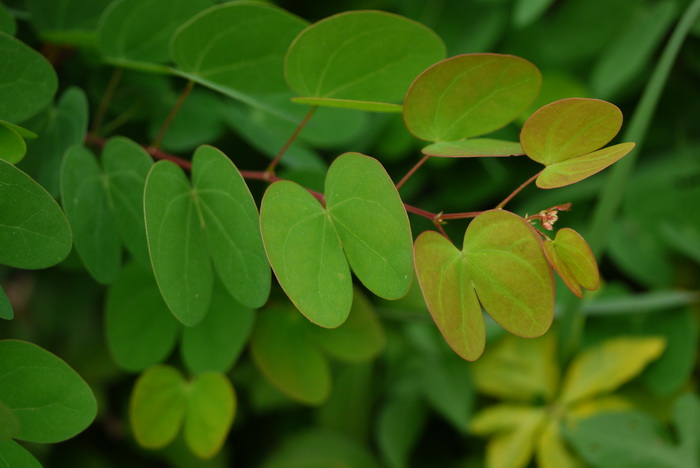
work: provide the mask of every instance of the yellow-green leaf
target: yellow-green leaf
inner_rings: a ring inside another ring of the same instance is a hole
[[[561,403],[569,405],[586,398],[612,391],[639,374],[647,364],[660,356],[665,347],[665,340],[654,337],[643,338],[639,337],[623,337],[609,340],[584,351],[571,364],[565,378],[560,398]]]
[[[553,242],[549,239],[544,242],[544,251],[550,263],[560,276],[568,288],[578,297],[582,297],[581,286],[589,290],[595,290],[599,287],[600,279],[596,261],[590,248],[584,239],[575,231],[569,228],[563,228],[558,231]]]
[[[457,141],[448,141],[440,142],[429,145],[422,149],[422,154],[439,157],[504,157],[520,155],[524,154],[520,143],[507,141],[484,138],[474,138]]]
[[[554,419],[550,419],[539,438],[539,442],[537,448],[536,459],[540,468],[585,468],[585,466],[571,451],[567,446],[561,434],[559,421]]]

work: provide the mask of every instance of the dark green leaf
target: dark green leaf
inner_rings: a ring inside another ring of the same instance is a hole
[[[96,30],[99,17],[112,0],[93,0],[86,2],[82,0],[27,0],[27,8],[31,16],[33,26],[38,30],[43,38],[53,42],[81,45],[93,45],[96,40]]]
[[[34,457],[30,452],[17,442],[10,440],[0,440],[0,468],[42,468],[42,466]]]
[[[0,318],[7,320],[12,320],[14,317],[14,312],[12,308],[12,304],[10,303],[9,299],[1,286],[0,289]]]
[[[516,27],[522,27],[527,26],[534,22],[543,15],[552,4],[554,0],[516,0],[513,12],[513,22]]]
[[[22,42],[0,31],[0,54],[5,64],[12,64],[12,66],[4,66],[0,78],[0,120],[5,120],[13,122],[20,122],[32,116],[50,103],[57,89],[57,76],[49,62],[40,54]]]
[[[221,448],[226,439],[236,411],[236,395],[230,382],[225,375],[213,372],[208,372],[196,376],[188,386],[184,431],[185,440],[193,453],[201,458],[206,459],[213,457]]]
[[[247,342],[256,316],[252,310],[242,305],[230,296],[226,290],[217,283],[214,289],[210,307],[204,319],[195,326],[184,329],[181,344],[181,352],[183,360],[187,368],[191,373],[195,374],[207,371],[228,372],[239,356]]]
[[[101,284],[109,284],[115,279],[121,267],[121,244],[115,220],[111,214],[110,203],[107,197],[107,182],[95,157],[89,150],[81,146],[71,148],[66,152],[61,171],[61,196],[64,210],[72,228],[76,250],[91,275]]]
[[[340,240],[344,252],[353,271],[364,285],[375,294],[386,299],[398,299],[407,293],[413,278],[412,237],[407,215],[395,186],[381,164],[374,159],[357,153],[346,153],[335,160],[328,172],[325,186],[327,210]]]
[[[195,191],[195,202],[207,240],[208,249],[220,278],[230,293],[242,304],[252,308],[263,306],[267,299],[270,291],[271,274],[261,237],[258,211],[249,189],[234,164],[222,153],[213,147],[201,146],[195,153],[193,161],[192,178]]]
[[[15,437],[20,431],[21,427],[20,422],[13,410],[6,405],[0,400],[0,443],[8,439]],[[2,459],[1,452],[0,453],[0,460]]]
[[[7,7],[0,3],[0,32],[7,34],[14,37],[16,30],[16,22],[12,14]]]
[[[83,431],[94,420],[97,409],[96,402],[91,390],[78,374],[61,359],[47,351],[31,343],[13,340],[1,340],[0,345],[0,400],[13,411],[20,423],[20,431],[14,438],[25,441],[44,443],[52,443],[62,441],[72,437]]]
[[[19,268],[33,269],[44,268],[57,264],[67,256],[71,248],[72,241],[70,227],[65,217],[57,204],[45,190],[20,170],[0,159],[0,213],[2,213],[2,224],[0,228],[0,263]]]
[[[311,321],[327,328],[335,328],[344,322],[350,310],[352,302],[352,281],[348,264],[343,253],[340,241],[329,215],[315,198],[298,184],[281,180],[269,186],[263,198],[261,209],[261,225],[263,239],[270,263],[281,286],[298,309]]]
[[[107,181],[111,213],[118,228],[123,243],[136,260],[144,266],[150,266],[144,218],[143,196],[146,179],[153,162],[150,156],[140,146],[128,139],[121,137],[110,138],[102,152],[102,160]]]
[[[357,289],[353,296],[353,303],[348,319],[340,326],[333,329],[326,329],[319,327],[310,328],[312,337],[322,348],[327,353],[331,356],[338,359],[351,362],[363,362],[373,359],[383,350],[386,340],[384,330],[371,302]]]
[[[409,466],[410,452],[417,441],[425,423],[427,414],[425,408],[416,395],[408,394],[395,396],[388,401],[380,412],[377,431],[378,443],[384,459],[389,468],[404,468]]]
[[[170,366],[164,365],[156,365],[143,372],[136,382],[131,396],[129,408],[129,417],[134,436],[137,441],[141,446],[154,449],[166,446],[174,439],[179,431],[186,412],[187,398],[186,382],[178,370]]]
[[[418,138],[432,142],[451,141],[478,136],[497,130],[515,119],[536,97],[541,85],[541,74],[533,64],[519,57],[495,54],[468,54],[449,58],[432,66],[421,74],[410,87],[404,105],[404,118],[407,128]]]
[[[438,359],[426,359],[421,367],[421,386],[426,399],[435,411],[452,424],[453,428],[462,433],[467,430],[468,422],[472,415],[476,393],[469,369],[468,364],[454,355],[447,355]]]
[[[519,143],[506,141],[483,138],[477,138],[458,141],[440,142],[429,145],[422,149],[422,153],[426,155],[441,157],[503,157],[520,155],[524,154],[522,149]]]
[[[338,14],[320,21],[304,30],[295,40],[287,53],[285,68],[285,74],[290,87],[304,98],[325,98],[308,103],[315,105],[338,105],[376,111],[389,110],[375,104],[401,102],[412,80],[424,69],[445,57],[445,48],[440,38],[425,26],[397,15],[376,11],[353,11]]]
[[[151,271],[145,270],[138,264],[132,264],[125,267],[108,291],[105,308],[105,330],[108,349],[116,364],[128,371],[140,371],[152,365],[162,362],[171,352],[178,336],[179,324],[174,318],[163,301]]]
[[[209,308],[213,282],[213,274],[209,259],[206,235],[203,229],[204,221],[195,201],[195,194],[182,170],[170,161],[160,161],[153,166],[147,178],[144,196],[145,218],[150,255],[156,279],[163,298],[175,317],[187,326],[193,326],[201,321]]]
[[[350,364],[342,366],[334,376],[334,388],[328,400],[318,411],[318,422],[320,426],[359,440],[364,440],[370,435],[370,431],[373,427],[376,395],[376,382],[373,378],[373,367],[371,363]]]
[[[295,468],[300,467],[313,468],[332,467],[355,468],[379,468],[379,465],[368,448],[355,440],[331,432],[320,430],[311,430],[287,439],[281,448],[264,462],[263,468]]]
[[[279,8],[261,3],[243,2],[233,2],[212,7],[196,16],[179,28],[171,43],[171,52],[178,69],[185,75],[204,85],[239,99],[242,93],[252,94],[278,92],[287,90],[283,75],[283,62],[284,54],[295,36],[306,26],[306,22]]]
[[[15,164],[22,160],[26,152],[26,143],[22,137],[14,128],[3,121],[0,121],[0,158],[12,164]]]
[[[170,58],[169,49],[169,41],[178,26],[205,9],[211,6],[210,0],[119,0],[112,2],[100,19],[98,30],[98,41],[101,52],[111,59],[117,59],[117,62],[130,61],[160,63],[168,62]]]
[[[273,386],[288,396],[302,403],[310,405],[319,405],[328,398],[331,388],[331,380],[330,369],[326,358],[312,341],[304,339],[311,325],[291,308],[278,307],[260,311],[250,343],[253,360],[260,371]]]

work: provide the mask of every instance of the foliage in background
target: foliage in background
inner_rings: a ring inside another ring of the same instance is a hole
[[[699,1],[474,0],[466,2],[347,0],[309,7],[309,3],[196,0],[4,0],[0,5],[0,356],[0,466],[254,466],[527,466],[535,453],[537,466],[678,466],[698,464],[696,371],[700,249],[700,130],[694,102],[698,102]],[[548,237],[556,220],[565,227]]]

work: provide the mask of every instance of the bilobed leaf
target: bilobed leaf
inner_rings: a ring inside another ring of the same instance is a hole
[[[184,328],[181,343],[181,352],[182,358],[188,370],[194,374],[207,371],[228,372],[240,354],[247,342],[252,329],[255,318],[255,314],[253,310],[240,304],[217,282],[214,288],[210,308],[202,321],[193,327]]]
[[[639,374],[647,364],[660,356],[665,346],[665,340],[653,337],[622,337],[608,340],[579,354],[570,366],[564,381],[560,398],[562,404],[570,404],[600,394],[614,390]]]
[[[0,319],[11,320],[14,318],[14,312],[11,304],[7,296],[2,287],[0,287]]]
[[[95,156],[85,147],[77,146],[70,149],[65,155],[61,171],[61,195],[63,207],[73,232],[76,251],[89,272],[99,283],[108,284],[115,279],[121,267],[121,244],[114,218],[111,214],[110,205],[106,192],[106,180]]]
[[[168,161],[160,161],[153,166],[147,178],[144,196],[146,230],[152,265],[159,288],[167,305],[178,320],[190,327],[200,322],[208,311],[213,285],[213,275],[208,252],[207,240],[203,227],[203,222],[194,198],[194,193],[183,171],[173,163]]]
[[[139,264],[132,263],[124,268],[108,291],[105,308],[105,330],[108,349],[116,364],[127,371],[140,371],[165,360],[174,347],[180,326],[179,322],[173,317],[163,300],[151,271],[143,269]]]
[[[310,334],[316,343],[320,345],[322,349],[332,357],[349,362],[363,362],[373,359],[382,351],[386,340],[384,330],[371,302],[365,297],[361,291],[355,290],[353,297],[353,304],[347,320],[339,327],[332,329],[326,329],[319,327],[311,327]]]
[[[313,105],[329,104],[334,99],[342,100],[338,105],[360,109],[381,111],[381,107],[373,106],[374,102],[387,103],[401,102],[412,80],[423,70],[445,56],[445,47],[441,39],[425,26],[403,17],[385,12],[373,11],[352,11],[338,14],[322,20],[305,29],[295,40],[287,53],[285,65],[285,75],[290,88],[305,98],[323,98],[328,101],[314,100]]]
[[[402,297],[408,292],[413,276],[412,237],[407,215],[394,184],[380,163],[375,159],[356,153],[346,153],[336,159],[328,170],[325,187],[326,203],[328,213],[342,244],[343,250],[353,271],[364,285],[375,294],[383,298],[392,300]]]
[[[0,55],[5,63],[13,65],[3,67],[3,71],[0,77],[0,119],[15,122],[20,122],[34,115],[50,103],[57,89],[57,76],[52,66],[42,55],[19,40],[0,31]]]
[[[0,121],[0,158],[12,164],[15,164],[22,160],[26,152],[26,143],[20,134],[11,126],[7,125],[5,121]]]
[[[159,63],[169,62],[169,41],[177,27],[201,11],[211,6],[210,0],[120,0],[110,4],[101,16],[97,31],[99,48],[104,55],[111,59],[119,59],[123,61],[133,61]]]
[[[331,384],[330,368],[326,358],[314,342],[305,338],[311,325],[291,308],[279,307],[260,311],[250,343],[253,360],[260,371],[273,386],[289,397],[308,405],[318,405],[324,402],[330,394]]]
[[[552,271],[544,255],[541,238],[528,223],[518,216],[504,210],[490,210],[476,217],[470,224],[465,232],[463,252],[471,279],[479,300],[484,308],[503,328],[516,335],[532,338],[544,334],[549,328],[553,320],[554,304],[554,285]]]
[[[42,466],[30,452],[18,443],[12,440],[0,440],[0,468],[15,468],[19,467],[24,468],[42,468]]]
[[[578,297],[582,297],[581,286],[589,290],[597,290],[600,280],[599,273],[596,261],[590,248],[583,238],[575,231],[569,228],[564,228],[557,231],[554,241],[548,240],[544,241],[544,251],[551,264],[571,291]]]
[[[229,94],[235,98],[241,93],[255,94],[279,92],[287,90],[283,74],[283,60],[285,52],[296,35],[307,25],[305,21],[277,7],[257,2],[233,2],[212,7],[202,12],[180,27],[171,41],[171,53],[179,71],[186,76],[206,86],[222,91],[230,90]]]
[[[57,264],[67,256],[72,246],[72,238],[69,224],[55,200],[39,185],[21,171],[5,161],[0,160],[0,213],[2,213],[2,224],[0,228],[0,263],[18,268],[33,269],[44,268]]]
[[[572,184],[589,177],[603,170],[623,157],[631,151],[634,147],[636,143],[623,143],[612,146],[588,154],[552,164],[545,168],[537,179],[536,184],[539,188],[550,189]]]
[[[429,145],[422,149],[422,153],[426,155],[441,157],[502,157],[522,155],[524,153],[519,143],[507,141],[484,138],[474,138],[465,140],[440,142]]]
[[[467,262],[462,253],[448,240],[439,233],[432,231],[426,231],[415,240],[415,266],[418,279],[428,308],[436,324],[450,347],[465,360],[475,360],[482,354],[485,346],[485,329],[481,308],[472,285]]]
[[[236,395],[230,382],[225,375],[214,372],[207,372],[196,376],[188,387],[185,419],[184,424],[184,434],[187,445],[199,457],[205,459],[211,458],[221,449],[233,421],[236,409]]]
[[[129,417],[134,436],[137,441],[141,446],[154,449],[164,447],[174,439],[179,431],[186,412],[186,382],[178,370],[170,366],[164,365],[156,365],[143,372],[136,382],[130,399],[129,412]]]
[[[108,191],[111,213],[125,246],[134,257],[138,261],[145,267],[150,265],[144,218],[143,197],[146,179],[153,162],[152,158],[146,153],[144,149],[129,139],[121,137],[115,137],[107,141],[101,156],[105,174],[107,178]]]
[[[253,308],[262,306],[267,300],[270,290],[271,275],[261,237],[258,211],[251,194],[241,175],[229,158],[213,147],[203,146],[195,151],[192,170],[192,179],[196,195],[196,200],[206,235],[208,249],[219,276],[230,293],[242,304]]]
[[[269,186],[262,200],[260,220],[263,240],[271,266],[282,288],[297,308],[311,321],[326,328],[335,328],[344,322],[350,310],[352,302],[352,280],[349,267],[338,236],[329,215],[315,198],[298,184],[286,181],[278,181]]]
[[[528,107],[538,94],[541,83],[541,74],[535,66],[526,60],[510,55],[488,54],[466,54],[443,60],[424,71],[414,82],[409,90],[404,103],[404,120],[409,131],[418,138],[432,142],[453,141],[478,136],[497,130],[513,120]]]
[[[13,411],[19,421],[20,431],[13,438],[29,442],[50,443],[63,441],[80,433],[94,420],[97,410],[96,402],[90,388],[76,372],[61,359],[49,352],[31,343],[14,340],[1,340],[0,345],[0,400]]]

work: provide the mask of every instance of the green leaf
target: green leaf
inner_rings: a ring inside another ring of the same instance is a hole
[[[5,120],[13,122],[20,122],[34,115],[50,103],[57,89],[57,76],[51,64],[40,54],[22,42],[0,31],[0,54],[5,62],[13,66],[4,68],[0,81],[0,120]]]
[[[455,352],[466,360],[476,360],[483,352],[485,345],[485,328],[482,316],[482,310],[470,281],[468,264],[462,253],[448,240],[439,233],[432,231],[426,231],[417,238],[415,244],[415,266],[418,279],[428,308],[435,322],[446,341]]]
[[[313,106],[347,109],[361,110],[371,112],[394,113],[401,113],[403,109],[402,105],[388,103],[368,101],[343,99],[339,99],[315,97],[295,97],[290,100],[295,103]]]
[[[331,384],[330,369],[326,358],[312,341],[303,339],[311,325],[290,308],[278,307],[260,311],[250,343],[253,360],[260,371],[273,386],[289,397],[308,405],[318,405],[324,402],[330,394]]]
[[[97,32],[99,47],[102,53],[111,59],[142,62],[165,63],[170,60],[169,41],[179,26],[201,11],[211,6],[211,2],[207,0],[120,0],[111,3],[101,16]]]
[[[165,360],[173,349],[179,332],[179,323],[173,317],[163,300],[151,271],[145,270],[138,264],[132,263],[124,268],[108,291],[105,307],[105,330],[108,349],[116,364],[127,371],[140,371]]]
[[[0,440],[0,468],[42,468],[42,466],[31,453],[18,443],[12,440]]]
[[[540,468],[585,468],[585,466],[571,451],[563,438],[560,421],[554,419],[548,421],[539,438],[536,455],[536,460]]]
[[[20,422],[14,411],[7,406],[0,400],[0,443],[6,440],[14,437],[20,432],[21,428]],[[0,461],[2,458],[0,455]]]
[[[108,140],[102,151],[102,161],[107,181],[108,194],[110,205],[110,210],[124,244],[133,257],[144,266],[150,266],[144,218],[143,197],[146,179],[153,162],[151,158],[144,149],[129,139],[121,137],[116,137]]]
[[[173,441],[180,429],[186,410],[186,384],[180,372],[171,366],[163,365],[157,365],[150,368],[140,375],[136,382],[131,396],[129,408],[129,417],[135,440],[143,447],[155,449],[164,447]]]
[[[88,149],[77,145],[66,152],[61,171],[61,196],[64,210],[72,228],[76,251],[89,272],[99,283],[108,284],[114,281],[121,267],[121,244],[116,224],[113,216],[111,216],[109,202],[106,192],[106,180],[95,156]]]
[[[221,449],[233,421],[236,409],[236,396],[233,388],[227,377],[219,373],[209,372],[198,375],[189,385],[187,392],[186,414],[184,425],[184,432],[186,443],[197,456],[204,459],[211,458]]]
[[[213,285],[213,275],[209,257],[206,235],[203,229],[204,223],[194,198],[195,194],[182,170],[172,162],[161,161],[153,165],[147,179],[144,196],[145,218],[149,249],[154,272],[160,290],[166,303],[177,319],[187,326],[192,326],[200,322],[208,311]]]
[[[593,466],[601,468],[645,468],[694,466],[690,459],[683,459],[669,442],[668,435],[659,421],[650,415],[639,411],[629,411],[627,412],[616,412],[602,413],[577,423],[575,427],[567,430],[567,438],[581,457]]]
[[[12,308],[12,304],[10,303],[9,299],[1,286],[0,289],[0,318],[7,320],[12,320],[14,317],[14,312]]]
[[[26,152],[26,143],[20,134],[10,125],[3,121],[0,121],[0,158],[12,164],[15,164],[22,160]]]
[[[572,184],[589,177],[601,171],[617,161],[626,155],[635,147],[635,143],[621,143],[598,151],[564,161],[549,165],[545,168],[537,179],[536,184],[539,188],[550,189]]]
[[[490,396],[517,401],[534,401],[538,398],[547,401],[551,401],[555,395],[559,382],[559,369],[556,357],[556,337],[550,333],[535,339],[525,339],[509,335],[504,336],[486,352],[482,358],[471,366],[472,375],[477,389],[482,393]]]
[[[65,152],[73,146],[82,145],[87,132],[88,118],[88,103],[86,95],[82,89],[75,87],[69,87],[61,96],[56,107],[51,110],[48,114],[46,125],[41,131],[38,139],[28,143],[28,154],[23,163],[32,167],[29,172],[36,175],[36,180],[50,193],[57,199],[60,193],[60,182],[61,166]]]
[[[316,327],[311,328],[311,335],[316,343],[327,353],[334,358],[349,362],[364,362],[374,359],[383,350],[386,340],[384,330],[371,302],[357,289],[353,296],[353,304],[348,318],[341,326],[331,329]]]
[[[387,466],[391,468],[400,468],[409,466],[410,453],[418,439],[427,419],[427,410],[416,394],[405,393],[397,395],[392,398],[384,405],[379,414],[377,432],[377,440],[382,454]]]
[[[288,438],[279,450],[266,460],[263,464],[263,468],[293,468],[302,467],[313,468],[332,467],[355,468],[379,468],[379,464],[367,447],[354,439],[342,436],[331,432],[320,430],[311,430]]]
[[[409,131],[418,138],[432,142],[451,141],[478,136],[497,130],[513,120],[528,107],[538,94],[541,83],[541,74],[535,66],[523,59],[515,56],[494,54],[466,54],[443,60],[424,71],[414,82],[408,92],[404,105],[404,120]]]
[[[72,437],[83,431],[95,419],[97,408],[96,401],[90,388],[76,372],[61,359],[49,352],[31,343],[14,340],[1,340],[0,345],[0,400],[13,411],[20,424],[20,431],[14,438],[28,442],[49,443],[59,442]]]
[[[329,215],[312,195],[294,182],[278,181],[269,186],[263,198],[261,208],[261,221],[262,236],[270,263],[281,286],[297,308],[311,321],[326,328],[335,328],[344,322],[350,310],[352,302],[352,280],[349,267],[342,250],[340,241]]]
[[[471,139],[456,141],[439,142],[427,146],[422,149],[422,153],[426,155],[440,157],[500,157],[515,156],[524,154],[522,149],[519,143],[507,141],[482,138]]]
[[[376,393],[376,381],[374,377],[374,367],[372,362],[343,365],[334,376],[334,388],[327,402],[318,409],[317,416],[318,425],[322,427],[354,438],[358,440],[363,440],[369,437],[373,428]]]
[[[552,4],[555,0],[516,0],[513,12],[513,22],[516,27],[521,28],[530,25],[542,16]]]
[[[676,399],[673,411],[673,418],[680,440],[679,449],[690,466],[700,464],[700,427],[698,427],[698,421],[700,421],[700,402],[697,395],[692,393],[685,393]]]
[[[11,12],[7,7],[0,3],[0,32],[4,33],[10,36],[14,36],[16,31],[16,22]]]
[[[283,62],[284,54],[294,38],[306,25],[305,21],[279,8],[261,3],[245,2],[233,2],[212,7],[197,15],[179,28],[171,42],[171,53],[179,71],[201,84],[226,93],[235,98],[240,97],[240,93],[255,94],[279,92],[287,90],[283,75]]]
[[[231,160],[218,150],[208,146],[201,146],[194,154],[192,171],[195,199],[207,240],[208,249],[220,278],[230,293],[242,304],[252,308],[260,307],[265,303],[269,295],[271,284],[271,273],[261,238],[258,211],[252,196],[244,180]]]
[[[338,14],[320,21],[304,30],[295,40],[287,53],[285,65],[285,75],[291,89],[303,97],[324,98],[329,101],[339,99],[344,107],[354,107],[359,109],[380,110],[373,102],[396,103],[402,100],[411,82],[424,69],[444,57],[446,52],[441,39],[425,26],[398,15],[376,11],[352,11]],[[313,101],[314,105],[322,105],[328,101]]]
[[[513,334],[530,338],[540,336],[548,330],[552,322],[554,307],[554,287],[552,271],[544,255],[541,238],[531,226],[518,216],[504,210],[492,210],[477,216],[470,224],[465,233],[463,251],[477,296],[484,309],[504,328]]]
[[[535,161],[547,166],[598,150],[614,138],[621,127],[623,118],[621,111],[614,105],[603,100],[579,98],[570,98],[560,100],[544,106],[537,111],[527,120],[522,129],[520,138],[522,146],[528,156]]]
[[[18,268],[33,269],[45,268],[61,262],[70,252],[72,241],[70,227],[58,205],[44,189],[21,171],[8,163],[0,159],[0,213],[2,213],[2,224],[0,228],[0,263]]]
[[[421,368],[421,382],[423,394],[428,402],[435,411],[452,424],[453,428],[461,433],[466,431],[473,410],[476,391],[468,364],[453,354],[442,356],[438,359],[425,360]]]
[[[92,0],[88,2],[81,0],[27,0],[27,8],[31,17],[33,26],[40,32],[41,37],[51,42],[79,45],[93,45],[96,40],[95,33],[99,17],[112,0]]]
[[[636,376],[652,361],[659,357],[665,348],[665,339],[651,337],[643,338],[625,337],[608,340],[579,354],[569,367],[563,385],[560,398],[561,403],[569,405],[578,401],[600,394],[612,391]]]
[[[346,153],[336,159],[328,170],[325,187],[327,209],[342,245],[343,250],[353,271],[364,285],[375,294],[385,299],[398,299],[407,293],[413,278],[412,237],[407,215],[395,186],[381,164],[375,159],[356,153]]]
[[[557,231],[554,242],[548,239],[544,243],[544,251],[550,263],[560,276],[568,288],[578,297],[582,297],[581,286],[589,290],[595,290],[599,287],[600,279],[596,261],[590,248],[583,238],[575,231],[569,228],[564,228]]]
[[[216,282],[209,310],[203,320],[195,326],[183,329],[181,345],[181,352],[182,358],[188,370],[194,374],[209,371],[228,372],[235,362],[246,344],[253,327],[255,316],[253,311],[237,302]]]

